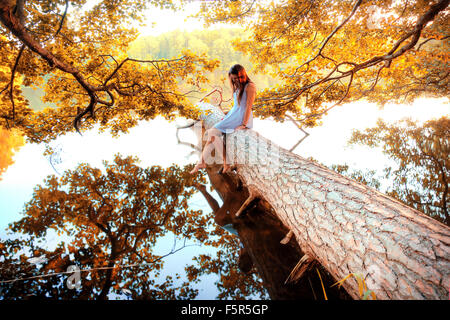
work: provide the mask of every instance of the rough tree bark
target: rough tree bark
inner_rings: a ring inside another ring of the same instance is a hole
[[[237,231],[247,254],[240,260],[250,259],[255,265],[273,299],[285,299],[307,297],[305,281],[314,264],[321,266],[329,272],[328,283],[341,279],[352,273],[362,274],[368,288],[376,293],[378,299],[448,299],[450,280],[450,228],[414,209],[367,186],[281,148],[252,130],[246,130],[227,135],[227,157],[235,163],[236,171],[225,174],[216,173],[221,163],[209,165],[207,171],[212,185],[225,203],[214,210],[216,222],[220,225],[232,224]],[[223,113],[213,105],[201,103],[201,108],[212,112],[202,118],[203,130],[209,128],[223,117]],[[360,299],[357,281],[350,277],[342,286],[353,299]],[[296,267],[290,278],[298,278],[297,287],[284,285],[287,276]],[[279,243],[287,233],[286,246]],[[344,297],[342,292],[332,292],[337,297]],[[197,130],[199,138],[203,140],[202,131]]]

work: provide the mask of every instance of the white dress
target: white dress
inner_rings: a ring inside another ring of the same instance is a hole
[[[243,124],[243,122],[246,110],[247,93],[244,86],[244,92],[240,104],[238,102],[238,91],[234,91],[234,104],[232,108],[221,121],[213,126],[224,133],[230,133],[234,132],[235,128]],[[253,128],[253,116],[251,112],[247,124],[247,128]]]

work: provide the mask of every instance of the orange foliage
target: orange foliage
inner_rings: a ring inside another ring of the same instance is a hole
[[[15,153],[19,150],[19,148],[25,144],[25,140],[23,136],[19,131],[15,130],[6,130],[0,127],[0,179],[1,181],[1,176],[6,170],[10,165],[14,163],[13,157]]]

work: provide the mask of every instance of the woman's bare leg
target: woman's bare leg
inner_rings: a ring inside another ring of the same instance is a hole
[[[208,153],[208,152],[210,153],[214,147],[215,146],[211,143],[213,142],[207,142],[200,156],[200,158],[198,162],[195,166],[190,172],[192,174],[196,173],[199,169],[204,168],[206,168],[205,157]]]
[[[207,130],[208,138],[207,142],[204,148],[200,157],[199,161],[190,173],[192,174],[196,172],[200,169],[206,167],[205,161],[206,157],[210,157],[212,150],[214,149],[219,152],[222,157],[223,161],[223,172],[227,172],[231,167],[226,163],[226,154],[224,148],[224,144],[222,139],[220,136],[222,132],[214,128],[210,128],[212,129]]]
[[[223,164],[223,168],[222,173],[224,173],[230,170],[231,166],[226,162],[226,152],[225,148],[222,149],[223,153],[222,151]]]
[[[213,149],[216,148],[216,144],[214,144],[215,138],[216,136],[220,131],[216,129],[212,128],[206,131],[206,133],[208,138],[204,148],[200,156],[200,158],[198,162],[195,166],[190,172],[191,174],[196,173],[199,169],[204,168],[206,168],[205,158],[210,156]]]
[[[213,137],[212,135],[211,140],[214,145],[216,152],[220,153],[220,156],[222,156],[223,164],[223,168],[222,173],[227,172],[232,167],[226,163],[226,152],[224,147],[224,143],[222,137],[221,138],[222,133],[216,129],[213,128],[212,131]]]

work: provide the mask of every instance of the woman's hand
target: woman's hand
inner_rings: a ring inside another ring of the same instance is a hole
[[[239,130],[248,129],[246,126],[242,125],[239,126],[235,128],[235,130]]]

